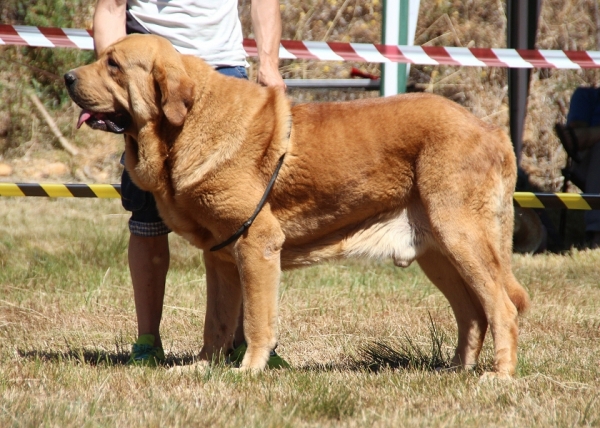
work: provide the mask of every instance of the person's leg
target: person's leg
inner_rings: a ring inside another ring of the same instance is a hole
[[[130,236],[128,252],[128,259],[133,289],[138,327],[138,338],[133,346],[130,363],[148,365],[154,365],[165,359],[160,334],[160,326],[164,297],[166,280],[170,259],[168,239],[169,230],[159,216],[153,196],[149,193],[141,190],[132,182],[126,170],[124,170],[121,182],[121,191],[122,203],[125,209],[132,213],[129,222]]]
[[[155,355],[158,348],[158,357],[164,358],[160,330],[167,272],[169,268],[170,258],[168,238],[169,230],[160,219],[153,196],[139,189],[131,181],[128,174],[125,170],[122,177],[122,200],[124,208],[133,213],[129,222],[130,234],[128,253],[128,260],[133,289],[138,329],[138,339],[133,346],[131,362],[146,364],[148,355]],[[147,30],[127,11],[126,15],[126,34],[148,34]],[[153,349],[150,354],[144,351],[148,346]]]
[[[129,242],[128,255],[129,265],[133,288],[138,327],[138,336],[152,334],[155,339],[153,347],[162,347],[162,342],[160,336],[160,330],[167,272],[168,272],[170,256],[169,252],[168,235],[148,237],[131,234]]]

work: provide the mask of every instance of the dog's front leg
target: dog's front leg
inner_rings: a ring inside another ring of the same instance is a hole
[[[245,337],[248,347],[240,368],[244,370],[260,370],[264,369],[269,358],[270,351],[275,348],[277,341],[277,295],[281,272],[280,261],[280,255],[284,237],[277,221],[270,213],[263,211],[249,229],[246,236],[236,243],[235,254],[240,274],[243,294],[244,328]]]
[[[224,357],[232,347],[238,319],[242,304],[242,292],[239,273],[235,264],[219,259],[214,253],[204,252],[204,257],[206,269],[207,287],[207,304],[204,331],[204,343],[199,357],[210,362]]]

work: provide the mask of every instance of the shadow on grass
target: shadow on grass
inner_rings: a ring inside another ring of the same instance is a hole
[[[67,351],[54,351],[22,350],[17,350],[20,357],[31,360],[35,360],[45,362],[55,362],[74,361],[92,366],[98,366],[102,365],[115,366],[127,365],[130,356],[130,352],[122,349],[118,349],[114,352],[110,351],[89,349],[71,349]],[[197,355],[190,353],[176,356],[167,354],[164,365],[166,367],[183,366],[192,364],[198,360]]]
[[[380,342],[372,342],[360,348],[358,354],[350,364],[357,369],[374,372],[378,372],[385,369],[397,370],[401,369],[408,370],[437,371],[451,368],[450,358],[442,354],[441,348],[437,347],[437,343],[433,342],[430,350],[425,349],[415,344],[410,338],[406,337],[402,341],[392,344]]]
[[[387,342],[375,341],[359,346],[354,356],[343,357],[340,361],[321,364],[314,363],[292,368],[297,371],[312,372],[338,372],[349,371],[362,372],[366,371],[375,373],[385,370],[411,370],[435,372],[439,371],[452,370],[452,358],[450,350],[452,346],[446,334],[437,327],[429,314],[430,323],[429,327],[430,339],[428,344],[420,345],[406,333],[403,338]],[[114,366],[126,365],[130,355],[129,346],[116,342],[116,351],[110,351],[68,347],[69,351],[61,351],[17,350],[21,358],[51,362],[74,361],[93,366],[104,365]],[[192,352],[185,352],[178,355],[167,354],[164,366],[170,367],[191,365],[199,360],[197,354]]]
[[[413,370],[437,372],[437,371],[452,370],[452,356],[450,351],[453,347],[444,332],[440,331],[433,321],[429,314],[430,324],[429,328],[430,334],[430,344],[420,345],[406,333],[403,338],[388,342],[374,341],[361,346],[357,350],[355,356],[347,357],[339,362],[324,364],[310,364],[303,366],[298,370],[313,371],[358,371],[379,372],[383,370]]]
[[[293,368],[298,371],[313,372],[322,372],[363,371],[378,372],[385,369],[428,370],[433,371],[449,367],[449,359],[440,358],[439,354],[428,354],[409,340],[405,343],[400,342],[396,345],[374,342],[365,345],[359,349],[356,357],[346,357],[343,361],[320,364],[315,363]],[[17,351],[20,357],[28,360],[52,363],[75,362],[92,366],[126,366],[130,355],[129,351],[111,351],[88,349],[71,349],[67,351],[47,351],[18,349]],[[164,364],[165,368],[190,365],[198,361],[197,355],[190,353],[175,355],[167,355]]]

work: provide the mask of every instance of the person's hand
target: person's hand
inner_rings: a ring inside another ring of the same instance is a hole
[[[276,65],[270,64],[264,64],[260,63],[258,69],[258,73],[257,80],[261,85],[280,89],[284,92],[286,89],[286,85]]]

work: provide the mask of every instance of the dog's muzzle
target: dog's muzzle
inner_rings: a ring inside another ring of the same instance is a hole
[[[94,112],[81,106],[75,91],[77,85],[78,79],[76,75],[73,71],[69,71],[64,76],[64,81],[70,96],[82,109],[77,125],[78,130],[84,122],[93,129],[120,134],[124,133],[130,121],[126,115],[119,113],[112,113]]]

